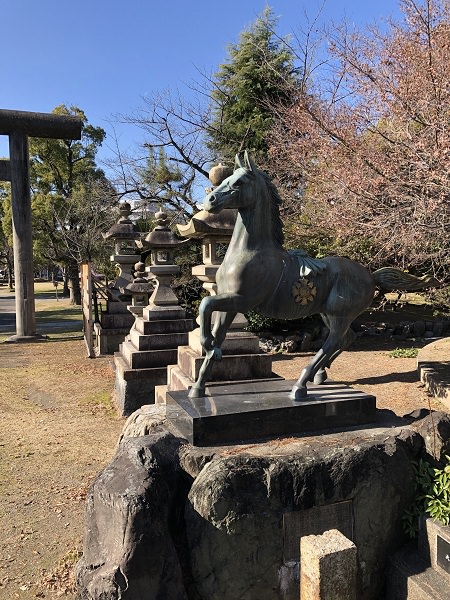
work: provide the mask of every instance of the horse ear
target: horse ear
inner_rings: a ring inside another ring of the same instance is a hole
[[[253,171],[251,172],[256,172],[257,168],[254,162],[251,157],[249,152],[245,149],[244,156],[245,165],[247,169]]]
[[[244,164],[242,163],[241,156],[238,152],[235,156],[235,170],[236,170],[240,168],[244,168]]]

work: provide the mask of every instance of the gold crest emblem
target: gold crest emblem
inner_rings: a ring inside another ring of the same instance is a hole
[[[292,286],[292,295],[297,303],[305,305],[311,302],[315,299],[317,293],[317,289],[312,281],[306,278],[301,278]]]

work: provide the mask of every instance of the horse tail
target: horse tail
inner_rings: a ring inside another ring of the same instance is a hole
[[[376,271],[371,274],[377,287],[386,292],[397,290],[406,291],[418,291],[427,288],[440,286],[440,283],[434,277],[425,275],[420,278],[395,268],[385,267]]]

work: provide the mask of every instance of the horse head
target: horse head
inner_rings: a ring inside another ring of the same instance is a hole
[[[236,154],[235,161],[235,167],[233,173],[222,181],[205,199],[203,203],[203,209],[213,213],[217,213],[226,208],[242,208],[252,205],[256,199],[256,195],[253,189],[253,185],[259,172],[247,151],[242,154]]]

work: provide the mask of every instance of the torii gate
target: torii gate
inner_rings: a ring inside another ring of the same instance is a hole
[[[10,160],[0,160],[0,180],[11,182],[14,267],[16,314],[16,334],[9,341],[24,341],[36,338],[32,236],[31,196],[30,191],[28,137],[67,139],[81,139],[82,119],[74,116],[9,110],[0,109],[0,135],[8,135]]]

